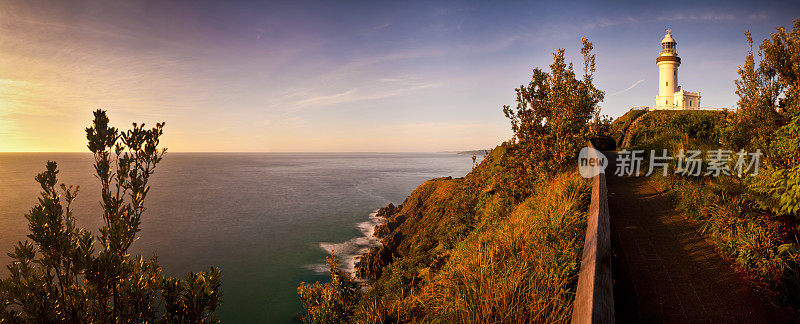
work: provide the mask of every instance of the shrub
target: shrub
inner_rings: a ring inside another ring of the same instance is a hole
[[[595,70],[595,55],[591,53],[594,45],[584,38],[582,44],[583,65],[584,69],[582,78],[578,79],[571,63],[567,64],[564,57],[565,49],[559,49],[553,56],[549,74],[538,68],[533,69],[532,81],[516,89],[516,107],[504,106],[503,111],[511,121],[514,136],[513,140],[520,144],[509,151],[510,161],[506,165],[512,173],[510,185],[521,190],[514,198],[522,200],[530,193],[531,183],[538,177],[556,173],[574,162],[578,152],[591,135],[589,123],[593,116],[598,117],[597,128],[606,128],[599,119],[598,106],[605,94],[593,85],[593,74]]]
[[[356,284],[349,274],[338,268],[339,260],[332,255],[326,258],[331,278],[330,282],[324,284],[317,282],[311,284],[301,283],[297,290],[304,308],[306,312],[303,317],[303,320],[308,323],[344,323],[354,312],[354,307],[355,303],[358,299],[359,292]]]
[[[139,255],[132,257],[126,251],[136,239],[145,209],[144,202],[149,190],[149,179],[167,149],[157,149],[164,124],[160,123],[150,129],[134,123],[131,130],[121,133],[115,128],[107,126],[109,121],[104,111],[98,109],[94,114],[93,126],[86,129],[88,142],[95,159],[94,169],[102,187],[101,193],[104,225],[96,237],[86,230],[76,226],[72,203],[76,198],[79,187],[62,185],[57,190],[57,162],[48,162],[44,171],[35,177],[42,189],[38,202],[26,215],[31,233],[27,237],[33,242],[20,242],[9,255],[15,260],[7,266],[11,276],[0,282],[0,322],[65,322],[80,323],[99,322],[108,323],[131,322],[217,322],[214,311],[221,301],[221,270],[213,267],[209,272],[191,273],[184,279],[167,278],[162,273],[156,257],[145,259]],[[95,253],[95,241],[100,243],[99,252]],[[158,307],[163,299],[166,307],[162,310]]]

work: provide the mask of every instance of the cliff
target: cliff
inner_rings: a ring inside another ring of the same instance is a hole
[[[508,182],[513,173],[508,171],[507,143],[493,150],[482,163],[463,178],[436,178],[423,183],[399,206],[390,205],[378,212],[387,220],[375,230],[384,245],[364,254],[357,263],[357,276],[374,280],[355,309],[355,320],[368,322],[449,321],[513,321],[518,320],[567,321],[571,310],[578,269],[590,189],[587,181],[572,171],[538,181],[532,195],[522,201],[515,201]]]
[[[361,278],[376,279],[380,276],[383,267],[389,264],[393,259],[409,255],[412,251],[412,245],[419,242],[428,237],[435,237],[441,230],[437,225],[442,223],[442,219],[446,214],[445,206],[447,206],[452,194],[464,179],[454,179],[447,177],[427,181],[414,190],[399,208],[391,204],[385,208],[379,210],[378,215],[386,218],[385,222],[377,227],[375,233],[383,243],[381,247],[374,247],[362,256],[356,264],[356,275]]]

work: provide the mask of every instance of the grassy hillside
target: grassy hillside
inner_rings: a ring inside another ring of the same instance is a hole
[[[647,112],[638,117],[635,123],[629,126],[626,134],[629,148],[649,150],[654,149],[667,149],[676,151],[680,149],[701,149],[720,146],[720,141],[728,113],[719,111],[656,110]]]
[[[359,275],[375,280],[356,302],[347,309],[350,321],[362,323],[422,321],[429,322],[527,322],[531,321],[564,322],[569,321],[576,286],[590,197],[590,183],[573,170],[536,183],[534,193],[521,202],[514,202],[502,184],[509,173],[504,166],[507,143],[491,152],[482,163],[462,179],[441,178],[428,181],[421,185],[397,208],[382,211],[387,221],[375,231],[382,238],[383,246],[366,253],[357,266]]]
[[[521,203],[513,203],[499,186],[505,173],[501,162],[506,148],[502,146],[493,151],[477,168],[461,179],[434,179],[423,184],[408,197],[397,213],[390,215],[385,225],[379,229],[384,245],[378,255],[391,253],[392,257],[358,305],[355,319],[368,322],[425,320],[434,321],[484,322],[535,319],[552,321],[567,320],[570,313],[577,277],[590,189],[587,181],[571,171],[539,184],[535,193]]]
[[[498,225],[480,227],[468,239],[453,250],[450,259],[445,265],[423,289],[423,295],[427,303],[426,317],[458,322],[484,323],[489,322],[565,322],[569,320],[573,303],[586,224],[586,215],[590,192],[588,182],[573,173],[564,173],[545,183],[529,198],[514,208],[510,215],[498,221]],[[491,223],[490,218],[484,224]]]
[[[612,121],[610,128],[610,135],[613,139],[619,143],[621,141],[624,134],[628,129],[634,120],[635,120],[643,114],[647,112],[646,110],[629,110],[628,112],[616,119]]]

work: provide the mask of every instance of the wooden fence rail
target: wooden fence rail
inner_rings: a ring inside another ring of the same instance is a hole
[[[611,263],[610,220],[608,205],[605,173],[601,172],[593,177],[590,210],[588,218],[586,237],[582,255],[582,259],[572,317],[572,323],[613,323],[615,319],[614,312],[613,287]],[[590,158],[598,158],[597,151],[590,150]],[[590,141],[589,147],[595,147]]]

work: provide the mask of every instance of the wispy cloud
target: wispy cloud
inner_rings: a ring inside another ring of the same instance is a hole
[[[404,85],[393,85],[389,88],[362,87],[349,89],[341,92],[313,97],[294,102],[294,108],[302,108],[314,106],[319,107],[324,107],[353,102],[361,101],[382,99],[402,95],[411,92],[428,88],[435,87],[437,84],[427,83],[408,83]],[[391,82],[393,83],[402,82],[398,79]]]
[[[625,89],[615,92],[609,95],[610,96],[615,96],[624,93],[633,89],[645,81],[645,79],[641,79],[636,81],[635,82]]]
[[[387,21],[385,23],[378,25],[372,28],[376,30],[387,28],[391,26],[392,25],[391,22]]]
[[[457,25],[457,30],[460,31],[461,31],[464,24],[467,18],[468,17],[463,17],[459,22]]]
[[[377,81],[384,82],[401,82],[405,80],[406,79],[398,78],[381,78]]]
[[[753,13],[748,16],[748,19],[753,20],[757,20],[762,21],[769,20],[769,15],[767,12],[763,11],[759,12],[757,12]]]
[[[297,107],[302,107],[321,104],[324,105],[336,104],[341,103],[354,101],[365,100],[371,98],[368,96],[355,96],[357,89],[350,89],[343,92],[339,93],[318,96],[301,100],[295,103]]]
[[[628,16],[630,17],[622,17],[608,18],[604,17],[595,19],[586,24],[584,27],[589,30],[614,26],[620,25],[635,24],[639,22],[638,19]]]
[[[706,13],[689,15],[681,13],[669,13],[665,15],[661,15],[655,19],[661,21],[685,21],[683,20],[694,21],[717,22],[724,21],[732,21],[738,18],[733,13],[725,12],[708,12]]]
[[[736,18],[733,14],[727,13],[706,13],[698,18],[699,20],[706,21],[728,21],[736,19]]]

